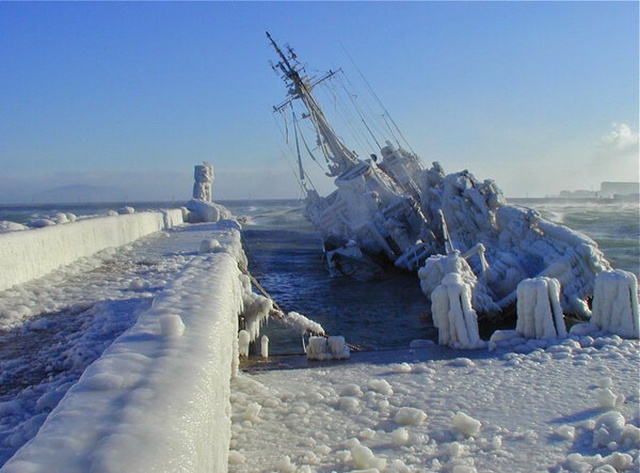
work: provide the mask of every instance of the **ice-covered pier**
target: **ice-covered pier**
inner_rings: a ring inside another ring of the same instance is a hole
[[[130,471],[226,471],[230,429],[230,380],[238,361],[236,335],[244,288],[238,263],[244,262],[239,225],[233,219],[183,226],[187,211],[176,209],[167,211],[146,212],[107,216],[38,229],[0,234],[0,249],[3,323],[2,374],[4,402],[0,402],[3,427],[2,472],[69,471],[122,471],[122,464]],[[41,373],[20,371],[30,379],[17,379],[20,365],[41,364]],[[67,344],[57,358],[41,345]],[[91,321],[66,333],[64,325],[75,319]],[[94,362],[87,354],[96,346],[109,346]],[[128,315],[130,326],[124,328],[119,312],[136,312]],[[85,367],[78,381],[64,374]],[[112,325],[120,327],[120,336],[117,332],[111,330]],[[25,390],[24,383],[35,383]],[[78,339],[79,330],[87,333]],[[50,270],[67,265],[51,274]]]

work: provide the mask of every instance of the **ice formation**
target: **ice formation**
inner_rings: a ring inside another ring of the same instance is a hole
[[[284,323],[303,334],[309,332],[314,334],[321,335],[325,333],[323,327],[318,323],[295,311],[285,313],[281,312],[280,314]]]
[[[325,337],[323,336],[311,336],[306,347],[306,355],[309,360],[318,360],[322,361],[327,360],[331,360],[346,359],[350,357],[350,348],[346,345],[344,337],[340,336]]]
[[[209,163],[206,162],[201,165],[196,165],[194,171],[194,176],[193,199],[200,200],[204,202],[212,202],[212,185],[214,178],[214,167]]]
[[[591,322],[607,332],[630,338],[640,338],[640,320],[638,300],[638,283],[634,274],[623,270],[601,272],[596,278]]]
[[[544,277],[522,280],[517,286],[517,316],[516,331],[525,338],[561,338],[567,335],[560,299],[560,284],[556,279]]]
[[[481,307],[486,314],[493,314],[499,312],[500,308],[493,301],[485,286],[478,283],[478,278],[465,258],[459,252],[455,250],[446,255],[433,255],[426,260],[423,267],[418,270],[418,275],[422,291],[430,300],[434,290],[443,283],[443,279],[447,274],[454,273],[459,274],[462,280],[471,290],[472,297],[471,302],[472,308]]]
[[[262,324],[268,320],[270,315],[273,310],[273,301],[266,297],[252,292],[251,279],[245,274],[240,274],[239,277],[241,281],[243,289],[242,300],[242,312],[241,317],[244,323],[245,330],[249,333],[250,341],[255,341],[260,335],[260,331]]]
[[[188,221],[192,223],[207,222],[216,222],[222,219],[229,219],[233,217],[231,213],[223,206],[212,201],[212,185],[214,178],[214,170],[212,165],[206,162],[201,165],[196,165],[194,171],[194,178],[193,197],[187,204],[187,208],[189,212]]]
[[[442,278],[442,284],[431,293],[433,323],[438,330],[438,344],[459,348],[474,349],[484,347],[485,343],[480,339],[478,327],[477,316],[472,306],[471,299],[471,288],[458,273],[449,273]]]
[[[269,357],[269,337],[266,335],[262,335],[260,339],[260,343],[261,355],[264,359]]]
[[[242,329],[238,333],[238,339],[239,355],[245,357],[249,356],[249,349],[251,340],[251,336],[247,330]]]
[[[0,233],[26,230],[29,228],[25,225],[9,221],[3,221],[5,220],[1,221],[0,222]]]

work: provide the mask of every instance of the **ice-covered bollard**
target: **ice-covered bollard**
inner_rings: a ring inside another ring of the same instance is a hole
[[[330,336],[328,340],[328,346],[333,358],[336,359],[345,359],[350,357],[350,349],[345,340],[344,336]]]
[[[516,330],[522,337],[540,339],[566,337],[567,333],[563,317],[562,307],[560,301],[560,284],[556,279],[544,277],[526,279],[520,282],[517,287],[517,317]]]
[[[640,321],[638,301],[638,285],[636,277],[633,273],[621,270],[603,271],[596,276],[592,312],[591,322],[597,325],[604,331],[624,337],[633,338],[640,338]]]
[[[438,330],[439,338],[439,344],[451,346],[455,348],[475,349],[485,346],[485,342],[480,339],[476,312],[472,307],[471,299],[472,295],[470,286],[464,283],[460,275],[456,273],[448,273],[442,280],[442,284],[431,293],[432,306],[431,306],[434,324]]]
[[[204,202],[211,202],[212,198],[212,185],[214,178],[214,170],[212,165],[206,162],[201,165],[196,165],[194,171],[193,199],[200,200]]]
[[[343,336],[332,336],[328,338],[321,336],[313,336],[309,338],[309,342],[306,349],[307,358],[311,360],[321,360],[342,359],[346,359],[350,357],[350,350]]]
[[[323,337],[319,336],[313,336],[309,338],[309,340],[306,349],[307,358],[311,360],[325,360],[329,358],[328,348],[327,343],[327,339]]]
[[[239,356],[249,356],[249,350],[250,342],[251,338],[249,332],[245,330],[240,330],[238,334],[238,338]]]
[[[268,358],[269,356],[269,339],[267,335],[262,335],[260,341],[261,352],[261,356],[264,358]]]

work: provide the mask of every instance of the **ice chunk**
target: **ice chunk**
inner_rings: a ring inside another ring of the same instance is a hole
[[[624,395],[615,394],[609,387],[605,387],[596,391],[596,397],[601,408],[606,409],[614,409],[622,405],[625,399]]]
[[[427,414],[420,409],[408,407],[402,407],[396,414],[394,418],[395,422],[401,425],[419,425],[427,419]]]
[[[167,314],[159,317],[159,319],[161,330],[161,334],[166,337],[173,338],[182,336],[185,330],[185,325],[183,322],[181,317],[177,314]]]
[[[410,439],[409,432],[406,428],[398,428],[392,432],[392,440],[394,444],[400,446],[408,444]]]
[[[612,442],[620,442],[625,431],[625,419],[621,413],[616,411],[611,411],[602,415],[597,419],[593,434],[593,448],[607,446]]]
[[[524,337],[537,339],[565,337],[567,333],[563,318],[562,307],[560,303],[560,283],[553,278],[539,277],[521,281],[517,287],[517,318],[516,331]]]
[[[592,322],[607,332],[630,338],[640,338],[640,321],[638,301],[638,283],[634,274],[623,270],[602,271],[596,278],[593,302]]]
[[[243,418],[251,422],[255,422],[258,418],[258,416],[261,410],[262,406],[256,402],[251,402],[246,408],[246,409],[243,415]]]
[[[358,443],[357,445],[352,446],[350,450],[354,463],[357,468],[366,469],[373,468],[381,471],[385,469],[386,463],[386,459],[376,458],[371,449]]]
[[[269,339],[267,335],[262,335],[261,340],[260,338],[261,356],[264,358],[268,358],[269,354]]]
[[[449,273],[442,280],[442,284],[435,289],[431,295],[432,305],[432,312],[434,323],[438,330],[439,338],[439,344],[451,346],[455,348],[476,349],[486,345],[480,338],[478,329],[477,316],[471,304],[471,287],[463,281],[462,277],[457,273]]]
[[[456,431],[468,437],[472,437],[478,435],[480,431],[481,422],[462,412],[458,412],[453,418],[452,423],[452,428]]]
[[[393,395],[394,393],[392,386],[384,379],[373,379],[369,381],[367,386],[371,390],[384,395]]]
[[[199,253],[207,253],[220,251],[222,247],[218,240],[213,238],[209,239],[202,240],[199,246]]]

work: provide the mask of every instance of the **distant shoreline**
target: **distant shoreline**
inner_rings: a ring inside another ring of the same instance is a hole
[[[48,208],[58,206],[82,208],[89,207],[114,207],[126,205],[134,207],[173,207],[186,205],[189,199],[182,200],[160,201],[138,201],[76,202],[53,202],[49,203],[43,202],[19,203],[0,203],[0,208],[10,209],[31,208]],[[627,196],[618,196],[610,198],[582,197],[565,197],[561,196],[539,197],[506,197],[508,203],[522,204],[523,203],[590,203],[605,204],[625,202],[635,203],[640,203],[640,196],[636,195],[631,195]],[[299,201],[302,205],[303,201],[297,198],[251,198],[249,199],[213,199],[218,203],[222,204],[229,203],[254,202],[294,202]]]

